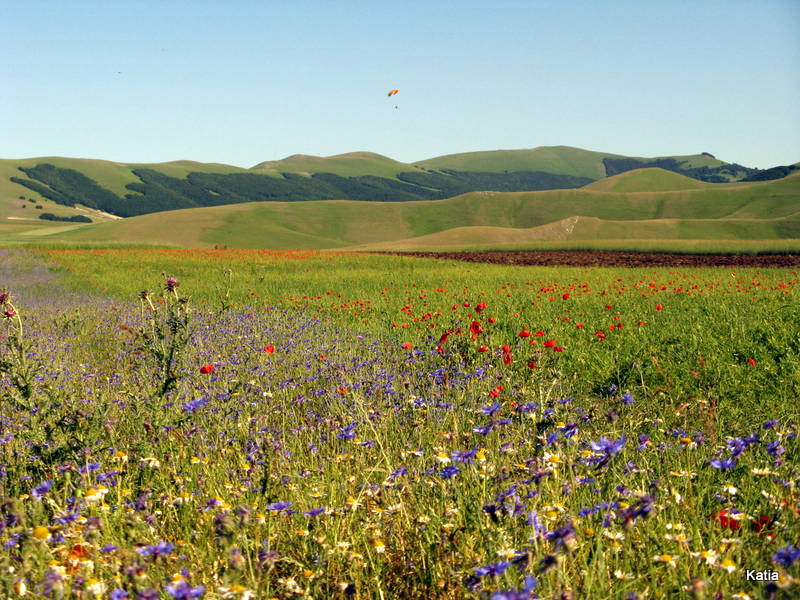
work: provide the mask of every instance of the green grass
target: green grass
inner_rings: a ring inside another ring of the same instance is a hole
[[[779,569],[787,585],[775,599],[796,597],[797,564],[784,569],[771,558],[779,548],[796,543],[800,521],[795,490],[799,452],[795,400],[800,391],[800,315],[794,302],[798,281],[792,270],[520,268],[332,252],[92,250],[39,253],[57,264],[47,267],[28,253],[4,254],[0,279],[9,283],[31,347],[8,370],[33,365],[36,411],[7,379],[0,403],[5,418],[2,559],[15,567],[11,577],[0,578],[0,596],[16,597],[13,584],[22,580],[37,597],[49,569],[75,570],[64,578],[64,600],[91,597],[90,584],[123,589],[132,597],[152,586],[165,598],[174,575],[184,569],[191,586],[205,585],[207,598],[269,598],[316,597],[476,599],[522,585],[524,575],[536,575],[540,598],[682,597],[693,580],[713,594],[761,593],[743,578],[746,569]],[[167,318],[188,305],[191,343],[176,346],[177,389],[159,394],[159,333],[179,330],[185,321]],[[476,579],[476,569],[514,558],[518,566]],[[709,463],[744,445],[732,469],[718,470]],[[720,508],[742,511],[736,530],[718,519]],[[46,479],[53,485],[41,501],[31,497],[32,489]],[[2,348],[18,334],[14,320],[6,320]],[[164,274],[178,277],[176,294],[164,293]],[[603,438],[620,442],[607,456],[597,449]],[[152,303],[137,310],[142,289],[150,289]],[[753,525],[763,514],[771,523],[760,532]],[[474,341],[468,331],[473,320],[482,326]],[[540,568],[547,555],[558,557],[549,569]],[[147,555],[161,541],[164,556]],[[674,566],[654,559],[675,556]],[[302,513],[325,507],[315,518]],[[449,480],[444,468],[460,468]],[[632,508],[649,508],[633,519]],[[710,562],[696,553],[712,550]]]

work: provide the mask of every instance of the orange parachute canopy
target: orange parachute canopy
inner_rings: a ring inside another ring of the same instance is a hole
[[[390,97],[399,93],[399,89],[393,89],[389,91],[387,95],[388,96]]]

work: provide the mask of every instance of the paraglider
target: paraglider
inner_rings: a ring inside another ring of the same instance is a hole
[[[399,93],[399,89],[393,89],[388,92],[387,96],[391,97]]]

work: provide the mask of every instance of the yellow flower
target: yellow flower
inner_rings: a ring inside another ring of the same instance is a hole
[[[435,457],[437,461],[443,464],[446,464],[451,462],[451,461],[450,457],[446,454],[442,452],[439,452]]]
[[[718,554],[712,549],[696,552],[692,552],[691,555],[696,558],[708,565],[714,565],[716,562]]]
[[[735,563],[731,559],[727,558],[722,560],[719,566],[723,569],[729,573],[733,573],[737,568]]]
[[[377,539],[372,541],[372,544],[374,548],[377,553],[381,553],[385,552],[386,548],[385,544],[381,539]]]
[[[32,534],[35,539],[40,540],[47,540],[50,536],[50,531],[47,527],[41,526],[35,526]]]
[[[100,597],[104,594],[106,590],[106,586],[103,582],[92,578],[87,580],[85,590],[90,593],[96,597]]]
[[[677,566],[676,565],[677,556],[666,554],[663,554],[652,557],[655,562],[661,562],[673,567]]]

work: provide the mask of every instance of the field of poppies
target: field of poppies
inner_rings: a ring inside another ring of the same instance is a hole
[[[143,250],[0,250],[0,598],[218,599],[321,598],[489,598],[498,599],[796,598],[800,592],[800,410],[800,273],[797,269],[514,267],[332,251]]]

